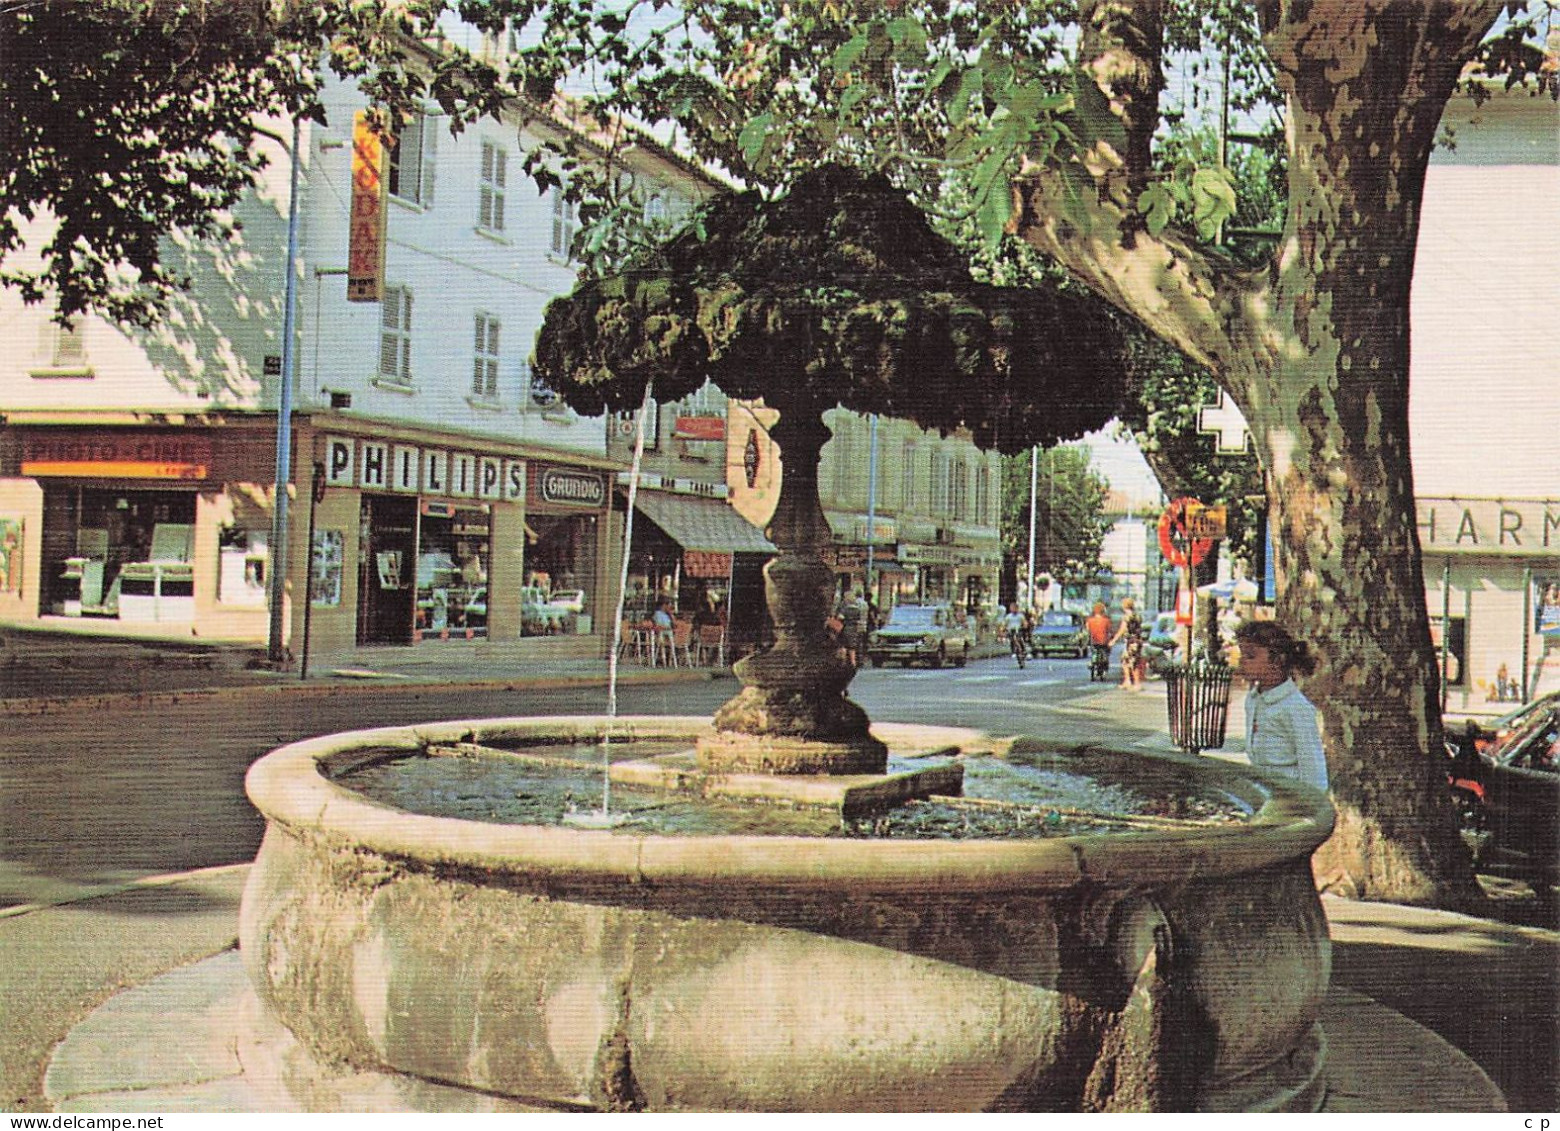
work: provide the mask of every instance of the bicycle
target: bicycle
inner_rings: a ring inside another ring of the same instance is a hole
[[[1017,662],[1017,666],[1021,669],[1025,667],[1028,649],[1022,630],[1009,630],[1008,635],[1011,650]]]

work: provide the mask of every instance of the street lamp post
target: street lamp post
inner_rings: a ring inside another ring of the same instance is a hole
[[[291,420],[295,362],[295,319],[299,218],[299,196],[301,161],[301,119],[296,115],[293,121],[287,247],[285,267],[284,314],[282,337],[282,368],[278,398],[273,516],[270,546],[268,660],[275,665],[285,661],[285,600],[288,565],[288,511],[291,480]]]
[[[878,437],[878,415],[872,414],[869,418],[869,456],[866,549],[864,585],[866,596],[875,603],[874,560],[875,516],[877,485]]]
[[[1035,570],[1037,513],[1036,508],[1038,477],[1038,461],[1039,449],[1037,445],[1030,451],[1030,494],[1027,593],[1026,604],[1032,608],[1035,604]]]

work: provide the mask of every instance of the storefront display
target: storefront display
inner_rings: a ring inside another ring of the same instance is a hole
[[[471,639],[488,635],[488,580],[491,557],[491,508],[485,505],[463,506],[431,500],[422,502],[419,511],[415,640]]]
[[[107,616],[130,620],[190,620],[194,618],[193,534],[196,506],[195,491],[114,489],[51,485],[45,490],[44,535],[49,610],[69,616]]]

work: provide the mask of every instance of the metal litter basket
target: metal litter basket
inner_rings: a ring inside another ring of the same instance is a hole
[[[1232,671],[1225,663],[1194,661],[1188,664],[1168,665],[1164,672],[1167,688],[1168,721],[1172,741],[1185,751],[1195,754],[1204,749],[1220,748],[1225,742]]]

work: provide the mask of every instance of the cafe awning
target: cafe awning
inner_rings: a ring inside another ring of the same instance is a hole
[[[777,549],[759,529],[740,516],[728,503],[720,499],[653,491],[639,491],[636,496],[636,509],[687,551],[773,554]]]

